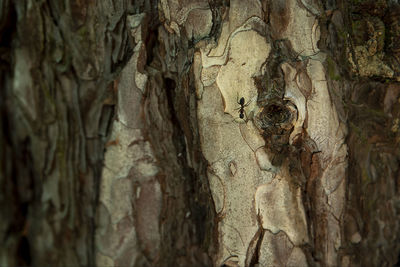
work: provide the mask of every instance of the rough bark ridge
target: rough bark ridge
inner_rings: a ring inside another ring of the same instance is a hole
[[[114,88],[109,85],[132,54],[133,47],[125,17],[136,8],[126,0],[116,3],[100,1],[11,1],[1,1],[0,13],[1,49],[2,66],[7,71],[1,72],[1,161],[0,181],[1,187],[0,266],[32,265],[37,266],[95,266],[95,221],[104,148],[115,106]]]
[[[0,209],[0,265],[74,266],[393,266],[397,261],[400,233],[400,172],[399,167],[400,81],[400,6],[398,1],[236,0],[191,0],[66,2],[58,4],[47,1],[6,2],[0,2],[0,80],[0,126]]]
[[[191,63],[193,56],[193,42],[185,35],[174,34],[162,13],[151,14],[141,13],[127,17],[132,27],[131,33],[135,43],[134,54],[116,82],[118,90],[118,101],[117,116],[112,129],[111,140],[106,152],[100,194],[99,217],[99,226],[97,234],[97,265],[102,266],[106,265],[143,266],[212,266],[211,257],[213,246],[212,232],[214,223],[214,216],[205,169],[206,163],[200,150],[196,110],[196,103]],[[179,13],[178,7],[171,6],[169,12],[174,14]],[[208,33],[197,29],[202,38]],[[181,16],[186,16],[190,9],[182,12]],[[207,8],[203,4],[200,9]]]
[[[332,40],[331,49],[335,58],[326,64],[332,87],[332,98],[337,102],[342,102],[349,130],[347,141],[349,148],[349,160],[346,211],[341,221],[344,241],[339,252],[340,264],[347,266],[356,265],[360,266],[377,265],[392,266],[399,263],[400,235],[399,215],[400,155],[399,145],[400,139],[399,131],[400,103],[400,53],[399,46],[400,26],[400,6],[398,1],[355,1],[349,5],[340,4],[341,10],[349,12],[332,13],[326,40]],[[348,66],[338,67],[343,58],[348,58]],[[343,53],[336,53],[343,50],[347,50]],[[344,36],[343,32],[350,33]],[[344,49],[340,44],[347,46]]]

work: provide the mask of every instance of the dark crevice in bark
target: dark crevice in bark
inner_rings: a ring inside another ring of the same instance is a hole
[[[98,133],[101,138],[103,138],[107,139],[111,132],[113,120],[115,112],[115,105],[104,105],[101,111],[101,115],[99,121],[99,125],[98,127],[99,131]]]
[[[6,4],[4,3],[5,6],[8,6],[8,9],[6,9],[2,10],[2,17],[0,17],[0,36],[1,60],[4,60],[3,57],[7,56],[8,58],[9,54],[5,53],[9,48],[10,50],[12,43],[13,38],[14,40],[14,36],[16,28],[17,20],[16,16],[17,16],[14,5],[10,4],[11,3]],[[7,0],[4,2],[8,2]]]
[[[148,33],[145,40],[144,39],[146,50],[146,66],[152,66],[153,63],[157,61],[155,58],[155,52],[157,41],[158,43],[157,37],[158,27],[154,28],[148,27],[147,29]]]
[[[143,30],[145,35],[144,37],[144,41],[146,52],[146,66],[152,66],[155,62],[159,62],[158,61],[155,57],[157,55],[157,51],[154,51],[157,49],[157,45],[159,41],[157,37],[158,37],[158,30],[161,25],[159,18],[158,9],[158,5],[154,3],[154,9],[151,9],[147,15],[146,13],[145,21],[142,25],[146,27]]]
[[[0,196],[0,206],[2,222],[7,227],[4,232],[0,233],[3,238],[0,241],[0,248],[11,254],[10,258],[15,259],[15,264],[22,266],[31,265],[32,261],[31,249],[26,229],[27,225],[27,218],[33,195],[33,173],[32,158],[29,150],[30,146],[30,141],[28,137],[21,141],[17,140],[13,118],[14,114],[10,108],[10,89],[12,73],[11,69],[14,60],[12,50],[17,24],[17,16],[14,4],[10,1],[4,1],[2,5],[0,20],[0,82],[1,86],[0,95],[0,160]],[[16,246],[15,250],[10,249],[10,245],[13,241]]]
[[[9,181],[6,181],[6,186],[7,190],[11,190],[11,195],[9,196],[11,199],[10,203],[12,203],[10,216],[12,219],[9,224],[9,228],[7,229],[4,242],[6,242],[10,239],[16,239],[17,247],[15,258],[19,265],[31,265],[31,253],[29,241],[26,236],[28,233],[26,232],[28,212],[33,196],[33,174],[32,157],[30,153],[30,142],[28,137],[24,141],[17,144],[14,139],[12,146],[15,150],[7,156],[6,160],[12,160],[11,166],[8,167],[11,168],[10,177],[5,177]],[[11,182],[12,183],[7,186],[7,182]]]
[[[29,241],[27,237],[25,236],[23,236],[19,241],[17,247],[17,255],[19,255],[19,259],[17,264],[20,266],[30,266],[31,264],[31,254]]]
[[[285,125],[294,119],[287,107],[288,102],[284,100],[284,92],[285,84],[283,72],[281,68],[281,64],[288,61],[293,61],[294,56],[290,44],[287,40],[275,40],[272,44],[271,52],[265,63],[266,67],[266,71],[264,75],[253,78],[258,91],[257,105],[263,109],[256,119],[256,124],[261,131],[266,144],[265,146],[270,156],[271,162],[274,166],[280,166],[290,151],[289,142],[289,136],[292,131],[292,127],[287,128]]]
[[[155,133],[151,128],[160,126],[152,125],[153,117],[157,116],[154,111],[144,110],[149,117],[148,134],[157,158],[165,176],[160,181],[164,197],[161,218],[162,229],[160,257],[165,258],[159,264],[173,266],[211,266],[210,252],[213,245],[213,240],[211,232],[213,228],[213,217],[212,204],[206,172],[207,163],[201,153],[199,134],[197,128],[196,116],[194,83],[190,69],[193,58],[193,51],[188,49],[190,44],[184,36],[180,40],[174,35],[163,35],[164,31],[158,21],[149,27],[145,37],[147,56],[146,62],[147,70],[150,75],[150,87],[161,86],[159,89],[149,88],[149,94],[156,94],[159,102],[158,114],[165,120],[166,128],[173,131],[167,134]],[[176,241],[183,242],[179,236],[188,236],[183,245],[178,245]],[[170,141],[173,147],[172,151],[164,151]],[[160,138],[162,138],[163,147],[159,147]],[[172,199],[169,192],[176,192]]]
[[[222,16],[225,11],[226,8],[229,8],[230,2],[229,0],[209,0],[209,3],[210,9],[212,13],[212,28],[211,28],[209,36],[215,40],[218,40],[221,33],[222,27],[221,28],[222,20]]]
[[[308,192],[306,188],[308,187],[307,182],[304,188],[304,190],[302,194],[302,198],[305,211],[305,215],[307,224],[307,228],[308,232],[311,242],[308,244],[302,246],[302,249],[306,256],[307,261],[310,267],[311,266],[316,266],[317,259],[315,257],[315,232],[313,218],[313,214],[312,210],[314,209],[312,202],[309,196],[313,192]]]
[[[178,85],[174,79],[168,78],[164,78],[164,82],[170,115],[169,117],[173,126],[173,141],[177,154],[178,163],[181,168],[185,183],[184,187],[185,193],[182,200],[190,211],[190,217],[186,219],[194,226],[193,230],[189,230],[190,240],[187,240],[188,245],[197,246],[197,253],[207,253],[208,247],[203,247],[208,235],[209,230],[205,224],[210,221],[207,210],[210,208],[205,205],[205,200],[200,189],[204,187],[205,177],[205,168],[201,168],[197,170],[193,169],[188,163],[187,158],[192,156],[186,153],[195,150],[200,151],[198,140],[193,139],[198,138],[198,134],[194,133],[194,129],[188,132],[188,127],[195,122],[190,121],[190,115],[189,104],[184,96],[182,85]],[[196,259],[199,261],[190,263],[197,265],[210,264],[211,260],[210,258],[207,263],[200,259]],[[201,166],[201,162],[205,162],[204,157],[195,163]],[[204,171],[204,173],[199,173],[199,171]],[[188,116],[181,116],[185,114]]]
[[[59,27],[59,21],[58,23],[59,15],[60,11],[58,9],[57,11],[57,6],[53,1],[47,0],[46,3],[48,4],[44,5],[44,4],[42,5],[44,12],[47,12],[49,19],[50,17],[55,26]]]
[[[319,179],[318,175],[319,163],[319,158],[311,153],[310,153],[309,158],[303,160],[302,164],[306,166],[309,165],[310,169],[309,173],[306,176],[306,182],[303,188],[302,192],[303,192],[302,196],[305,212],[307,224],[307,228],[310,239],[310,243],[302,246],[302,248],[306,256],[309,266],[318,266],[322,263],[321,259],[321,255],[317,252],[318,238],[320,238],[318,231],[320,226],[319,219],[316,208],[317,209],[315,197],[316,193],[316,179]],[[309,153],[310,151],[305,151],[305,153]]]
[[[140,7],[135,8],[138,9],[142,12],[148,12],[148,13],[153,15],[158,16],[158,6],[159,0],[141,0],[139,1],[135,1],[133,2],[135,6],[140,5]],[[157,20],[158,22],[158,19]]]
[[[251,259],[250,264],[249,266],[252,267],[257,265],[255,264],[260,264],[259,260],[261,252],[260,253],[261,247],[261,246],[264,236],[265,231],[262,227],[262,225],[260,221],[260,217],[258,217],[259,225],[260,229],[259,227],[260,233],[257,242],[254,253]]]
[[[134,52],[130,42],[129,44],[131,45],[126,45],[126,50],[125,48],[124,56],[121,60],[117,62],[112,64],[111,73],[112,74],[116,74],[121,72],[123,68],[124,68],[131,58],[134,53]],[[113,76],[115,75],[111,75]],[[113,78],[115,77],[111,77]]]
[[[122,43],[124,44],[119,44],[120,40],[113,40],[113,50],[117,48],[115,46],[117,42],[119,46],[123,47],[123,51],[119,50],[117,54],[122,54],[122,58],[118,57],[116,62],[113,61],[111,67],[111,73],[120,73],[123,68],[128,62],[131,58],[134,53],[133,49],[134,49],[133,39],[130,36],[129,28],[127,24],[127,15],[128,14],[124,13],[121,19],[118,23],[114,30],[111,34],[118,34],[122,39]],[[120,28],[122,29],[117,29]]]
[[[167,78],[165,78],[164,81],[165,88],[167,99],[169,111],[169,117],[174,128],[173,141],[178,153],[182,153],[182,152],[186,154],[184,150],[184,141],[182,140],[183,134],[177,115],[178,110],[175,110],[174,105],[176,83],[173,79]]]
[[[211,259],[207,255],[211,244],[205,245],[210,238],[210,218],[209,191],[206,198],[203,193],[206,181],[204,159],[201,155],[200,143],[196,127],[197,123],[193,121],[195,110],[190,108],[194,95],[193,82],[190,82],[189,68],[192,55],[187,49],[187,40],[180,40],[172,35],[164,35],[169,39],[157,39],[160,29],[153,29],[146,40],[148,54],[147,59],[147,70],[150,75],[150,85],[146,94],[154,95],[158,102],[158,111],[152,111],[145,109],[145,113],[148,120],[147,133],[156,155],[159,165],[163,170],[163,177],[160,181],[164,197],[163,202],[163,210],[161,214],[161,247],[160,256],[164,260],[158,264],[173,266],[211,266]],[[163,49],[164,42],[171,47],[175,47],[179,42],[180,48],[175,55],[170,57],[169,52],[161,58],[158,51]],[[167,133],[155,133],[152,128],[172,129]],[[165,120],[164,126],[156,125],[159,116]],[[168,63],[168,73],[161,73],[161,67]],[[187,236],[183,243],[180,236]],[[170,70],[180,70],[178,74]],[[194,162],[192,167],[187,160]],[[186,88],[191,92],[188,96]],[[169,146],[170,150],[164,151]]]

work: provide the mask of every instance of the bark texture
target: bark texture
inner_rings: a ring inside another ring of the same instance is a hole
[[[95,266],[95,238],[97,206],[99,195],[100,178],[103,167],[104,148],[113,116],[116,99],[112,83],[116,75],[133,54],[133,46],[126,19],[127,14],[135,11],[135,5],[122,1],[118,3],[98,1],[1,1],[1,53],[3,70],[1,76],[1,164],[0,181],[1,187],[0,266]]]
[[[62,2],[0,1],[0,81],[3,88],[0,92],[0,191],[0,266],[32,265],[41,266],[392,266],[398,262],[400,231],[400,83],[400,5],[398,1],[238,0],[83,1]]]

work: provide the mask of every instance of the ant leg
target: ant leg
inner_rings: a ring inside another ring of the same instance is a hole
[[[242,104],[240,103],[239,98],[238,91],[237,94],[237,104],[241,105],[240,106],[240,107],[233,109],[236,110],[240,110],[242,108]]]
[[[248,116],[246,112],[245,109],[243,113],[245,117],[245,119],[243,119],[246,123],[250,120],[252,120],[254,116],[254,112],[252,110]]]
[[[250,99],[247,103],[243,105],[243,107],[247,107],[251,102],[253,100]]]

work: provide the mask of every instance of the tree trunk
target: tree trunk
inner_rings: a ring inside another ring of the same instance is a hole
[[[398,262],[400,231],[400,172],[399,168],[400,80],[400,4],[396,1],[225,0],[215,1],[67,1],[63,2],[0,1],[0,83],[0,125],[0,183],[1,187],[0,266],[30,265],[35,266],[393,266]]]

